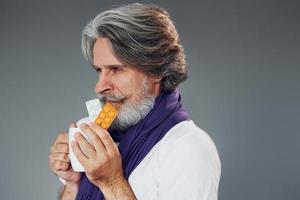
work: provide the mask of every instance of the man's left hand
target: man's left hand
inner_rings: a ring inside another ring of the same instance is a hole
[[[117,145],[113,140],[107,131],[95,123],[93,122],[88,125],[83,123],[80,127],[81,131],[85,133],[89,138],[93,144],[91,144],[87,141],[82,134],[76,132],[75,137],[76,141],[72,141],[72,148],[75,155],[83,166],[85,170],[86,175],[91,182],[100,188],[105,187],[112,185],[117,182],[124,179],[123,171],[122,166],[122,161]]]

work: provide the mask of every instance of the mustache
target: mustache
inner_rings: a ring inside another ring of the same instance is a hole
[[[124,100],[125,98],[126,97],[121,95],[107,94],[103,95],[101,94],[97,94],[97,96],[101,102],[107,102],[105,101],[115,102],[119,102]]]

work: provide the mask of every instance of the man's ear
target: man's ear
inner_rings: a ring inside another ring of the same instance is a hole
[[[161,81],[162,79],[163,78],[158,76],[155,76],[151,77],[154,83],[157,83]]]

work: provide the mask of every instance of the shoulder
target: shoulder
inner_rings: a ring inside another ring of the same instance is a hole
[[[163,157],[168,157],[173,154],[180,155],[184,155],[188,157],[197,157],[202,156],[203,159],[214,159],[219,160],[219,156],[215,145],[213,141],[209,135],[204,131],[197,126],[196,126],[194,122],[190,120],[191,121],[184,121],[176,125],[168,131],[168,132],[160,142],[159,147],[160,155]]]
[[[164,199],[184,199],[188,191],[189,199],[217,199],[218,188],[221,172],[221,164],[215,144],[208,134],[195,125],[193,121],[185,121],[178,124],[171,129],[160,142],[158,149],[158,177],[160,177],[159,183],[160,187],[160,196]],[[162,191],[168,191],[166,193]]]

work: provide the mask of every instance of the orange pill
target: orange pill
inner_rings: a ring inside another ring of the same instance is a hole
[[[104,107],[103,111],[104,109],[104,112],[109,112],[110,108],[109,106],[105,107]]]
[[[106,123],[101,123],[101,127],[104,129],[107,129],[108,127]]]
[[[109,113],[109,117],[114,117],[115,113],[111,111]]]
[[[105,118],[105,113],[103,113],[101,112],[99,116],[101,119]]]

